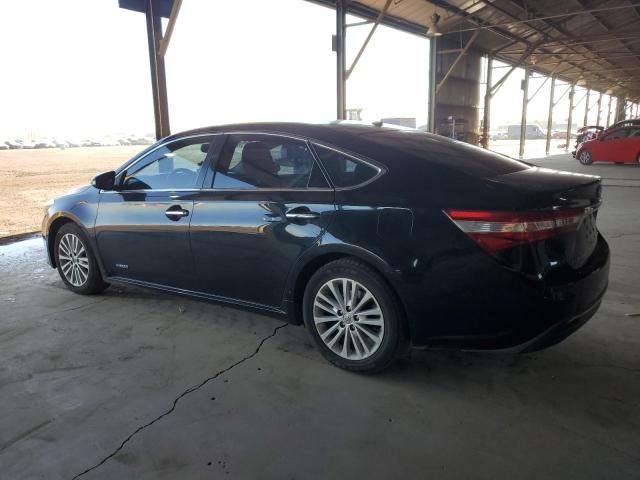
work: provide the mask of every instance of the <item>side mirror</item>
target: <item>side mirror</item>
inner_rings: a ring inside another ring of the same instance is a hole
[[[115,177],[116,175],[114,171],[109,171],[100,174],[94,177],[91,182],[91,185],[98,189],[103,190],[113,190],[115,185]]]

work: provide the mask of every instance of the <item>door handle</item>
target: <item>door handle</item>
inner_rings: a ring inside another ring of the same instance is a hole
[[[184,217],[188,216],[189,215],[189,211],[178,206],[173,206],[166,210],[165,214],[169,219],[173,221],[177,221]]]
[[[286,218],[293,221],[308,220],[316,219],[320,217],[319,213],[311,211],[308,207],[304,206],[303,206],[293,208],[285,213]]]
[[[316,219],[321,215],[315,212],[289,212],[291,213],[286,213],[286,218],[292,220],[305,220]]]

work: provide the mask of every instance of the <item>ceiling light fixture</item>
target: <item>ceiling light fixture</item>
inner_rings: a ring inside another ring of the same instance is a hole
[[[442,36],[442,33],[437,26],[439,22],[441,17],[437,13],[433,13],[430,18],[430,21],[427,26],[427,35],[431,37],[435,37]]]

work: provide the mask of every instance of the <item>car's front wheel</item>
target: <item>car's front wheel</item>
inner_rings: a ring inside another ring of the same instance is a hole
[[[366,264],[351,258],[345,258],[328,263],[317,271],[311,278],[306,288],[303,303],[303,313],[306,326],[324,357],[337,366],[352,371],[371,373],[385,369],[398,357],[405,345],[403,318],[397,300],[381,276]]]
[[[69,289],[79,294],[92,294],[102,292],[108,285],[103,279],[94,256],[80,228],[74,224],[68,223],[60,228],[56,234],[54,248],[56,264],[61,278]]]
[[[580,152],[579,157],[578,156],[579,162],[583,165],[588,165],[592,164],[593,160],[591,154],[586,150],[582,150],[584,151]]]

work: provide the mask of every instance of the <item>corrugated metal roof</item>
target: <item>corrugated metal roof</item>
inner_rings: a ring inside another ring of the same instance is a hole
[[[586,87],[620,96],[628,96],[636,102],[640,99],[640,2],[636,0],[392,0],[384,23],[412,33],[425,34],[432,15],[436,13],[441,17],[438,26],[446,38],[463,46],[475,30],[481,30],[472,48],[488,53],[493,53],[497,59],[514,64],[529,50],[533,52],[525,62],[535,71],[548,75],[555,74],[561,79],[573,83],[579,82]],[[349,12],[373,19],[385,6],[387,0],[352,0],[348,5]],[[316,3],[335,5],[335,0],[310,0]]]

